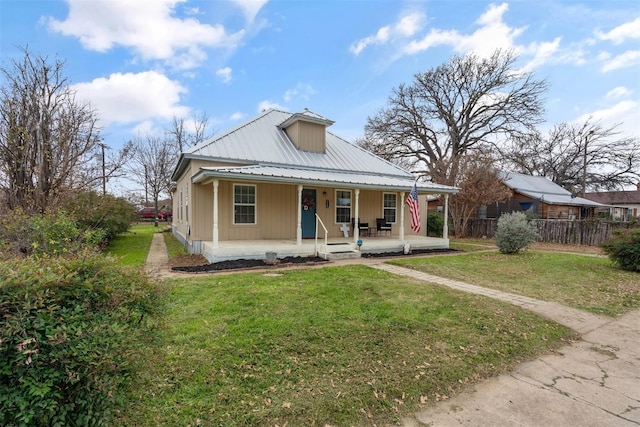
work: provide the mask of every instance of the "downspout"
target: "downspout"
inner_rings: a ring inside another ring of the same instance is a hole
[[[297,213],[297,224],[296,239],[296,243],[298,246],[302,245],[302,223],[301,225],[302,217],[302,194],[303,186],[298,184],[297,188],[298,192]]]

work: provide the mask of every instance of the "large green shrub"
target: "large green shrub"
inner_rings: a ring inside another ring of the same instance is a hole
[[[427,236],[438,237],[442,237],[444,224],[444,215],[440,213],[434,212],[429,212],[427,215]]]
[[[626,229],[614,230],[612,238],[601,245],[603,249],[612,261],[618,264],[623,270],[640,272],[640,228],[634,229]]]
[[[129,230],[131,223],[136,219],[136,212],[134,206],[124,199],[108,195],[100,195],[94,192],[77,193],[74,198],[65,205],[65,209],[75,218],[81,228],[89,230],[103,230],[104,234],[105,244],[116,236]]]
[[[498,219],[497,228],[494,238],[501,253],[510,254],[516,253],[525,248],[530,244],[535,242],[539,236],[537,230],[529,221],[525,213],[521,212],[505,213]]]
[[[17,259],[0,263],[0,426],[100,426],[109,424],[112,410],[122,397],[122,386],[126,383],[133,358],[143,333],[148,332],[149,324],[144,317],[156,307],[157,295],[149,280],[138,271],[117,266],[115,260],[82,252],[81,256],[68,259],[49,257]]]

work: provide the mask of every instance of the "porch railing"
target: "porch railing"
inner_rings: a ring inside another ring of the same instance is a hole
[[[326,250],[328,242],[328,231],[321,219],[319,217],[317,213],[315,214],[316,220],[315,242],[315,255],[317,258],[318,254],[318,224],[320,224],[324,230],[324,234],[325,254],[325,259],[327,258],[326,254]]]

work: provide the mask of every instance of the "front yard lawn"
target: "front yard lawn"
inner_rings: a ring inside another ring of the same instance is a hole
[[[552,252],[529,251],[513,255],[506,255],[495,252],[472,253],[455,256],[420,258],[411,258],[390,261],[390,263],[426,272],[435,275],[478,285],[549,301],[554,301],[572,307],[607,316],[616,316],[640,307],[640,274],[620,270],[608,258]]]
[[[511,305],[394,275],[360,265],[302,270],[271,270],[259,273],[207,276],[169,281],[168,307],[164,317],[165,327],[160,336],[144,344],[147,350],[131,389],[129,401],[117,424],[143,426],[246,426],[379,425],[392,423],[421,406],[445,399],[467,385],[508,370],[518,363],[558,347],[573,336],[568,329]]]
[[[159,231],[159,227],[154,227],[153,224],[137,224],[132,226],[129,232],[119,235],[111,241],[109,245],[105,250],[105,254],[111,255],[119,258],[119,264],[124,265],[138,266],[142,267],[146,261],[153,236],[154,233]]]

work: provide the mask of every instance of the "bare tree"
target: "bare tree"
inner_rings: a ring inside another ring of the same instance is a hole
[[[618,125],[608,126],[593,122],[590,117],[583,123],[561,123],[554,126],[545,137],[537,133],[512,139],[501,151],[505,167],[516,172],[547,177],[557,184],[571,191],[584,193],[588,189],[614,189],[637,183],[640,178],[640,142],[637,138],[619,137]]]
[[[171,128],[166,131],[169,136],[174,139],[179,152],[181,152],[190,147],[198,144],[210,136],[207,132],[208,122],[208,117],[206,113],[201,112],[195,114],[191,119],[191,126],[186,122],[184,118],[173,117]]]
[[[478,207],[505,200],[511,196],[511,192],[498,175],[495,166],[495,161],[490,154],[489,150],[482,150],[478,149],[459,157],[459,171],[453,184],[459,188],[459,192],[450,198],[450,214],[453,221],[455,237],[466,237],[468,220],[475,216]]]
[[[484,59],[472,54],[463,57],[455,55],[446,63],[423,73],[416,74],[411,85],[402,84],[392,91],[386,106],[368,119],[365,128],[366,138],[374,143],[374,149],[386,153],[389,159],[408,159],[415,164],[414,172],[442,184],[454,184],[457,175],[459,158],[469,151],[488,143],[493,143],[506,137],[530,133],[540,121],[544,110],[541,97],[549,85],[543,80],[536,80],[530,72],[516,72],[513,66],[518,57],[511,51],[496,50],[491,57]]]
[[[22,48],[23,57],[0,69],[4,78],[0,93],[0,188],[4,204],[10,209],[21,208],[28,213],[42,213],[55,208],[67,194],[86,187],[87,183],[83,180],[82,167],[92,156],[99,141],[99,130],[96,125],[97,116],[87,103],[78,102],[63,73],[64,62],[57,60],[50,62],[47,57],[32,55],[27,48]]]
[[[157,226],[158,208],[158,200],[162,194],[170,195],[171,175],[178,159],[178,152],[175,142],[170,139],[152,135],[148,135],[143,137],[141,135],[132,142],[132,147],[131,158],[127,168],[129,172],[129,177],[135,182],[145,187],[151,194],[155,209],[156,224]]]

